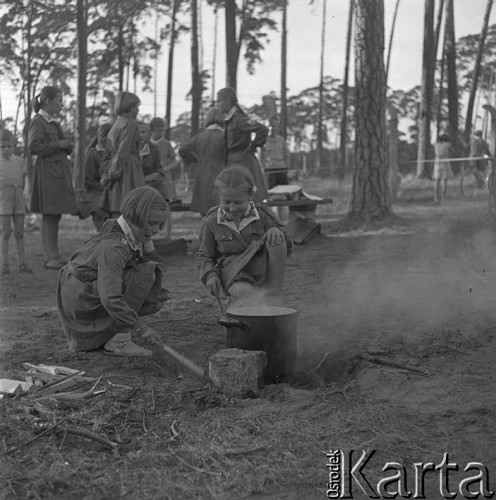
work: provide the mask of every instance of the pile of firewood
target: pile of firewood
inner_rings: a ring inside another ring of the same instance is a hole
[[[25,381],[4,379],[0,380],[0,398],[6,396],[11,396],[36,395],[36,397],[43,397],[50,396],[57,399],[72,400],[83,400],[95,396],[103,391],[95,391],[100,379],[87,376],[85,372],[65,367],[41,364],[37,365],[29,363],[23,363],[22,366],[26,371],[20,372],[20,376],[24,377]]]

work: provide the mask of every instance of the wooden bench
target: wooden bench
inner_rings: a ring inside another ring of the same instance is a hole
[[[321,226],[315,220],[315,210],[317,205],[331,204],[334,201],[330,198],[316,200],[307,199],[291,200],[268,200],[261,204],[268,207],[289,207],[290,213],[289,221],[286,225],[293,241],[298,244],[308,242],[312,236],[320,232]],[[171,212],[185,212],[190,210],[190,204],[179,200],[169,204]]]
[[[308,199],[288,200],[269,200],[264,204],[269,207],[289,207],[289,219],[286,226],[294,243],[301,244],[308,242],[313,235],[320,233],[321,225],[315,221],[315,212],[317,205],[331,204],[334,201],[330,198],[315,200]]]

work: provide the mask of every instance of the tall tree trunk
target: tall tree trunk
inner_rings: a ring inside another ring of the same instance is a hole
[[[225,0],[225,23],[226,45],[226,85],[232,88],[237,91],[237,70],[239,54],[236,32],[236,0]]]
[[[430,128],[432,117],[432,106],[434,79],[435,53],[434,52],[434,33],[433,29],[435,0],[425,0],[424,13],[424,31],[422,72],[421,95],[420,109],[418,123],[418,132],[417,177],[422,178],[427,176],[427,170],[425,161],[428,157],[431,141],[430,132]]]
[[[485,42],[487,34],[490,15],[494,0],[487,0],[486,8],[481,33],[479,40],[477,55],[475,63],[471,89],[467,109],[465,125],[465,138],[468,143],[470,138],[472,126],[472,118],[476,93],[477,91],[481,65]]]
[[[435,35],[435,43],[434,48],[435,46],[434,52],[435,56],[433,57],[437,58],[437,54],[439,45],[440,35],[441,30],[443,13],[444,9],[444,0],[440,0],[436,24]]]
[[[453,0],[447,0],[446,9],[445,44],[447,75],[447,89],[448,101],[449,123],[448,128],[453,154],[458,157],[459,151],[458,105],[458,91],[456,67],[456,44],[454,22],[454,9]]]
[[[326,12],[326,8],[327,2],[324,0],[323,5],[322,32],[321,33],[321,47],[320,70],[319,95],[318,123],[317,134],[317,169],[321,168],[324,162],[323,139],[323,127],[324,87],[324,64],[325,46]]]
[[[158,65],[159,47],[158,24],[159,17],[158,12],[155,15],[155,30],[154,39],[156,44],[156,48],[154,56],[154,85],[153,89],[154,99],[154,117],[158,116],[157,115],[157,98],[158,94],[157,83]]]
[[[400,0],[396,0],[396,2],[393,17],[390,34],[388,48],[386,68],[386,89],[387,87],[388,78],[389,72],[390,64],[392,49],[392,44],[395,30],[395,26],[399,7]]]
[[[442,112],[442,108],[444,96],[444,86],[445,76],[446,60],[445,47],[443,43],[443,49],[441,59],[441,70],[439,88],[438,104],[436,126],[436,141],[441,134]]]
[[[86,144],[85,138],[86,134],[86,97],[87,53],[87,4],[86,0],[77,0],[76,9],[77,7],[77,59],[78,63],[77,70],[77,96],[76,119],[75,152],[75,176],[77,189],[84,187],[84,178],[85,174],[84,163],[84,152]]]
[[[279,133],[286,141],[287,135],[287,14],[288,0],[283,0],[282,11],[281,43],[281,88],[280,93],[281,97],[280,112],[280,128]]]
[[[373,221],[384,221],[392,216],[392,211],[388,180],[388,163],[386,129],[386,95],[384,57],[384,0],[356,0],[355,9],[355,93],[356,147],[355,145],[356,163],[353,178],[352,195],[348,214],[345,220],[354,225],[367,224]]]
[[[191,0],[191,38],[191,59],[192,81],[192,90],[191,129],[191,135],[193,136],[199,133],[200,106],[201,100],[201,85],[199,67],[198,38],[198,7],[197,0]]]
[[[392,105],[388,105],[389,118],[388,127],[389,131],[388,144],[389,170],[389,181],[390,195],[393,202],[397,201],[398,192],[400,183],[398,159],[398,114],[397,109]]]
[[[176,33],[176,22],[177,12],[181,0],[173,0],[171,20],[171,28],[169,49],[168,62],[167,82],[166,105],[165,119],[166,125],[165,138],[170,139],[171,111],[172,96],[173,66]]]
[[[213,59],[212,68],[212,81],[211,102],[212,106],[216,105],[215,104],[216,98],[216,71],[217,49],[217,41],[218,19],[218,11],[216,6],[214,12],[215,17],[214,28],[214,37],[213,50],[212,61]]]
[[[354,0],[349,0],[349,9],[346,45],[345,68],[343,82],[343,94],[340,139],[340,163],[344,172],[347,165],[347,142],[348,138],[347,127],[347,112],[348,104],[349,82],[349,72],[351,49],[351,43],[353,27],[354,5]]]
[[[25,106],[26,104],[24,131],[24,155],[27,159],[27,171],[29,187],[31,188],[32,180],[33,160],[28,148],[28,135],[31,122],[32,106],[32,54],[33,50],[32,43],[33,43],[32,36],[33,2],[29,2],[29,8],[27,9],[26,34],[27,47],[26,56],[26,64],[24,77],[26,84],[25,88],[26,90]]]
[[[124,53],[124,29],[123,25],[119,25],[118,30],[117,46],[118,56],[118,78],[119,92],[122,92],[124,89],[124,73],[125,65],[123,51]]]

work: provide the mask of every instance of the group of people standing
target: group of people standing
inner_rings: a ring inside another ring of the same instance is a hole
[[[41,233],[46,269],[59,270],[57,303],[62,324],[71,350],[92,350],[102,346],[107,353],[117,355],[151,355],[150,351],[131,342],[131,333],[139,334],[144,342],[160,342],[160,336],[140,318],[158,311],[168,296],[163,288],[160,267],[145,255],[153,238],[170,218],[168,203],[177,197],[171,171],[177,164],[172,146],[164,137],[165,123],[158,117],[145,124],[137,120],[141,100],[130,92],[121,92],[115,102],[116,122],[101,125],[85,153],[85,190],[75,193],[69,158],[73,145],[65,138],[57,119],[62,107],[62,92],[54,87],[45,87],[35,99],[34,107],[36,114],[29,129],[28,148],[34,159],[31,190],[30,211],[42,214]],[[282,162],[287,161],[287,152],[276,137],[275,122],[271,122],[271,135],[267,126],[249,118],[239,107],[235,90],[226,87],[217,93],[217,106],[207,112],[205,130],[180,146],[179,154],[185,162],[196,164],[197,175],[190,209],[203,215],[196,264],[200,279],[210,292],[217,296],[222,292],[232,300],[242,301],[262,290],[270,303],[280,304],[286,259],[292,252],[292,244],[287,230],[271,211],[257,203],[267,198],[267,186],[262,167],[254,153],[268,141],[275,147],[265,152],[265,161],[274,167],[268,183],[284,183]],[[2,219],[2,250],[13,216],[18,240],[20,272],[33,272],[24,261],[24,248],[21,244],[24,208],[22,200],[23,162],[9,160],[9,171],[20,170],[14,190],[6,196],[2,187],[4,164],[0,164],[0,204]],[[97,232],[66,261],[60,253],[58,243],[59,224],[63,213],[77,215],[83,218],[91,216]],[[2,158],[8,156],[13,138],[4,134],[2,138]]]
[[[72,142],[66,138],[57,120],[64,104],[61,89],[49,86],[43,88],[34,101],[34,115],[28,132],[28,149],[34,160],[31,187],[30,212],[41,213],[41,236],[44,254],[43,267],[58,271],[67,261],[61,254],[58,243],[59,226],[62,214],[70,214],[85,218],[91,216],[95,227],[98,232],[106,219],[118,217],[123,196],[134,188],[147,185],[157,190],[168,203],[177,199],[177,195],[172,171],[179,166],[173,146],[164,136],[166,125],[163,119],[155,117],[148,124],[138,121],[140,100],[134,93],[122,92],[116,98],[114,111],[117,118],[113,123],[104,123],[99,126],[96,137],[90,142],[84,158],[85,174],[84,188],[75,193],[72,178],[72,172],[69,156],[74,148]],[[255,152],[266,144],[262,157],[268,176],[268,186],[287,183],[289,152],[284,140],[276,134],[277,122],[271,119],[270,129],[261,123],[250,119],[239,107],[236,92],[231,88],[224,88],[217,93],[217,106],[210,109],[206,114],[204,130],[180,146],[179,154],[185,163],[195,164],[196,177],[192,191],[191,210],[204,215],[217,203],[214,182],[219,173],[229,165],[245,166],[254,179],[255,199],[262,202],[267,196],[267,182]],[[24,203],[20,203],[11,214],[11,207],[5,207],[0,215],[5,215],[3,237],[7,249],[3,254],[3,272],[8,273],[8,239],[11,216],[24,214]],[[167,236],[171,234],[171,214],[164,222]],[[149,240],[146,251],[153,252],[153,244]],[[29,269],[24,262],[20,262],[24,269]],[[24,178],[26,172],[20,172],[19,177]],[[14,233],[19,240],[20,229]]]

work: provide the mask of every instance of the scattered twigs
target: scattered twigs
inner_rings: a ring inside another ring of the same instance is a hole
[[[260,446],[255,446],[248,448],[233,449],[221,450],[216,451],[219,455],[228,456],[233,456],[249,454],[259,451],[266,450],[268,446],[264,445],[258,445]]]
[[[223,474],[220,472],[214,472],[199,468],[191,464],[178,455],[169,445],[169,449],[172,454],[177,458],[179,462],[193,470],[199,473],[204,473],[210,475],[216,476],[220,476]]]
[[[115,452],[117,451],[119,444],[113,441],[112,441],[106,437],[89,430],[77,427],[69,426],[65,426],[64,428],[59,430],[69,434],[78,435],[105,445],[111,448]]]
[[[62,378],[62,379],[52,382],[49,383],[38,389],[33,395],[35,397],[40,396],[44,396],[48,394],[47,390],[77,376],[79,374],[81,374],[81,372],[77,372],[75,373],[67,376]]]
[[[33,438],[18,446],[10,450],[4,452],[3,455],[7,455],[15,452],[27,446],[37,440],[41,437],[47,434],[55,429],[63,422],[67,419],[65,418],[60,419],[60,420],[50,427],[44,430],[38,434]]]
[[[171,442],[173,441],[181,435],[177,429],[177,422],[175,419],[170,426],[170,430],[171,438],[167,441]]]
[[[371,356],[364,354],[359,354],[358,357],[369,362],[381,365],[388,366],[408,371],[422,376],[431,377],[431,375],[425,370],[417,368],[407,366],[402,364],[376,357]]]
[[[486,284],[492,286],[494,286],[494,284],[488,281],[488,280],[481,276],[477,273],[475,271],[471,270],[472,274],[473,274],[479,279]]]
[[[95,383],[88,391],[84,392],[64,392],[50,395],[50,397],[60,399],[81,400],[85,400],[95,396],[96,395],[95,390],[97,386],[101,379],[101,375]]]

